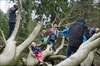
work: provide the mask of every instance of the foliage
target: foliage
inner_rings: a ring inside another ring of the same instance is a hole
[[[43,18],[43,15],[45,15],[47,19],[48,17],[52,20],[50,21],[53,22],[57,15],[63,13],[67,13],[69,10],[68,4],[67,0],[41,0],[37,2],[38,1],[34,0],[34,10],[36,11],[36,15],[38,15],[37,20]],[[51,17],[50,18],[50,16],[51,16]]]
[[[6,14],[4,14],[0,9],[0,27],[3,31],[5,35],[6,34],[5,36],[7,37],[8,27],[8,22],[6,18]],[[0,36],[1,36],[1,35],[0,34]]]
[[[71,17],[75,16],[75,17],[70,19],[69,21],[71,21],[71,22],[77,18],[80,17],[80,16],[85,18],[88,25],[88,26],[93,27],[99,27],[100,23],[99,20],[100,14],[99,16],[100,12],[100,11],[94,8],[94,6],[100,7],[99,3],[94,3],[94,0],[84,0],[78,1],[78,0],[76,2],[74,1],[75,2],[71,3],[70,7],[73,8],[74,7],[73,11],[70,16]]]

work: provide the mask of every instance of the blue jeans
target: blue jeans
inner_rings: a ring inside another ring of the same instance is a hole
[[[71,56],[71,54],[74,54],[77,50],[79,48],[76,48],[72,46],[68,45],[66,52],[66,56],[67,58]]]
[[[9,29],[8,38],[10,38],[11,34],[12,34],[15,27],[15,24],[9,23]]]

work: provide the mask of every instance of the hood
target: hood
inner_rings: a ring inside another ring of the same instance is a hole
[[[55,35],[55,33],[53,32],[51,32],[51,35]]]
[[[80,22],[81,23],[86,24],[85,19],[81,17],[79,17],[76,22]]]

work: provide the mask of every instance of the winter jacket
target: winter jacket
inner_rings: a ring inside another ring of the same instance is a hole
[[[37,45],[36,43],[36,47],[32,47],[31,50],[32,50],[34,54],[39,54],[37,53],[41,52],[41,50]]]
[[[66,38],[67,36],[68,38],[69,34],[68,32],[70,27],[68,27],[62,31],[59,31],[60,35],[64,36],[64,34]]]
[[[95,28],[89,28],[89,33],[91,38],[92,36],[95,32]]]
[[[45,36],[43,32],[41,32],[40,35],[40,40],[43,41],[44,41]]]
[[[53,32],[51,32],[48,39],[48,42],[53,41],[55,41],[57,38],[55,33]]]
[[[70,26],[69,33],[69,42],[68,40],[69,45],[77,48],[83,43],[83,33],[85,35],[88,40],[90,36],[89,33],[89,31],[85,23],[85,22],[84,18],[78,18],[78,20]]]
[[[18,6],[17,8],[12,7],[11,9],[10,7],[10,12],[9,19],[9,23],[15,23],[16,21],[16,11],[18,10]]]

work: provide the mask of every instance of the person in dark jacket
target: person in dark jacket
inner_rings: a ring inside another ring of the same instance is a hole
[[[71,25],[69,31],[69,38],[67,50],[66,53],[67,51],[66,56],[67,58],[71,56],[71,54],[76,52],[79,47],[83,42],[83,33],[85,35],[88,40],[90,38],[89,31],[86,25],[85,20],[84,18],[79,17],[76,22]]]
[[[13,7],[10,8],[10,12],[9,19],[9,28],[8,39],[10,37],[14,29],[16,22],[16,12],[18,9],[18,8],[17,4],[14,4]]]
[[[93,28],[89,28],[89,32],[91,38],[92,36],[95,32],[95,27],[91,27]]]
[[[51,28],[50,31],[51,31],[49,35],[49,37],[47,43],[52,43],[54,45],[52,47],[55,52],[56,50],[56,43],[55,42],[57,38],[55,33],[54,32],[54,28]]]

